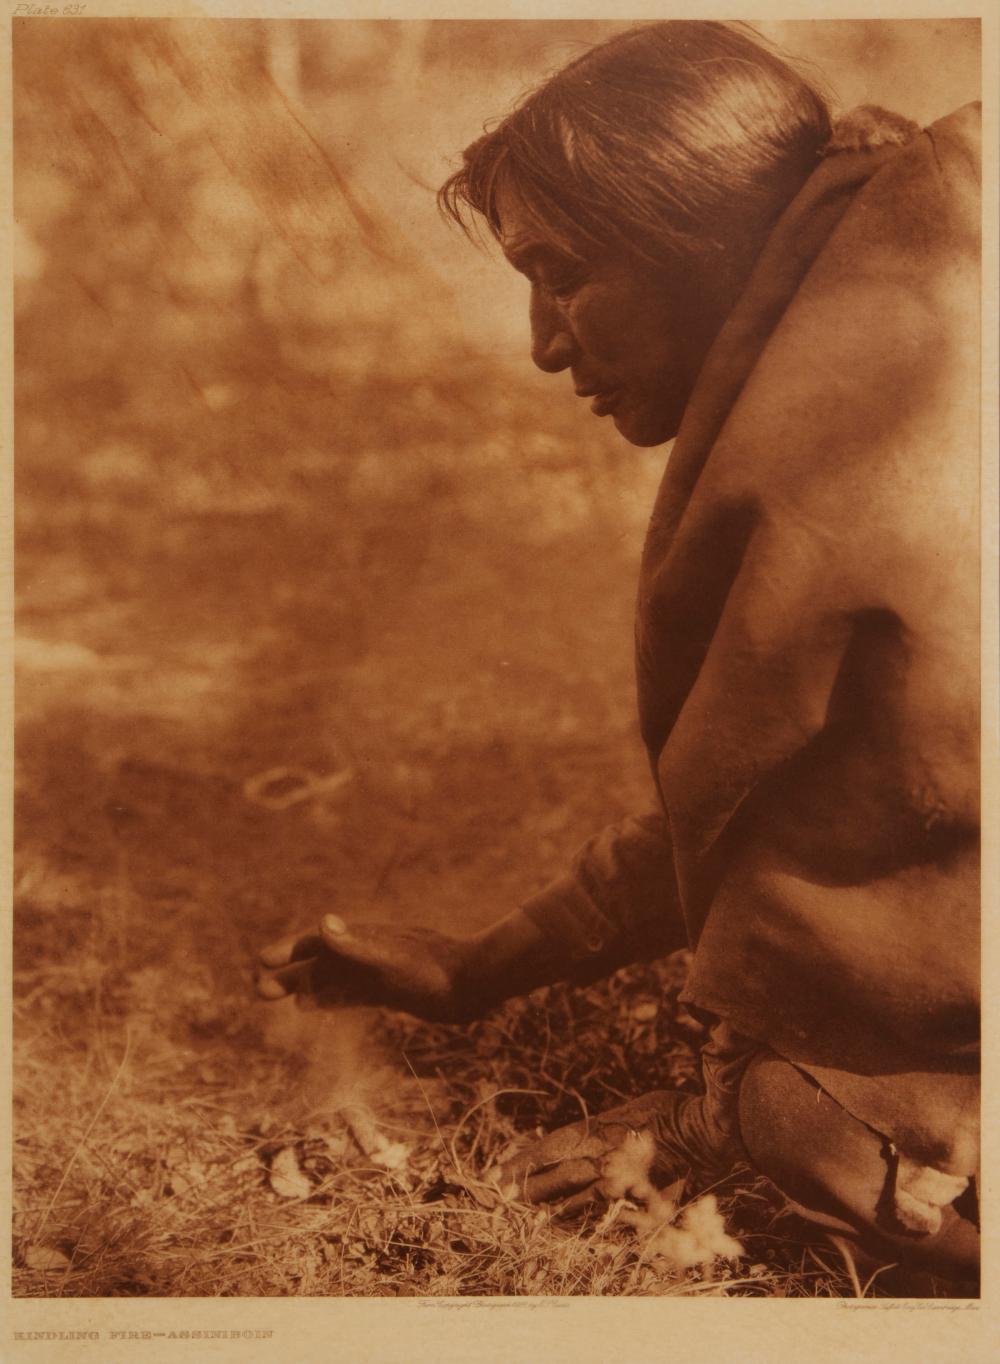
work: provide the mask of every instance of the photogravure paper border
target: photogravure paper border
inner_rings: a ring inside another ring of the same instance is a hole
[[[984,1271],[982,1301],[914,1300],[881,1301],[684,1298],[281,1299],[271,1298],[12,1299],[10,1249],[0,1255],[0,1361],[4,1364],[167,1364],[230,1360],[243,1364],[336,1361],[346,1364],[508,1364],[642,1364],[676,1358],[684,1364],[776,1364],[806,1356],[810,1364],[844,1360],[956,1364],[986,1364],[998,1355],[996,1194],[997,1142],[997,1011],[985,990],[986,1051],[983,1126]],[[694,17],[757,20],[978,18],[982,21],[985,227],[983,315],[983,545],[984,979],[998,980],[997,883],[1000,872],[998,742],[997,479],[997,186],[1000,5],[994,0],[894,0],[874,6],[861,0],[760,1],[677,0],[668,3],[574,0],[345,0],[334,3],[270,0],[221,3],[86,0],[84,17],[341,18],[593,19],[644,20]],[[11,517],[13,440],[11,262],[12,223],[9,216],[0,229],[4,279],[2,433],[4,464],[2,543],[4,586],[3,640],[7,663],[0,730],[4,825],[0,853],[6,906],[10,906],[13,725],[12,673],[13,581]],[[11,1015],[5,1007],[1,1051],[4,1101],[0,1108],[1,1211],[9,1232],[11,1188]],[[11,108],[10,26],[17,4],[4,0],[8,17],[0,63],[0,98],[5,111]],[[8,912],[0,973],[6,1001],[11,995],[11,938]],[[3,149],[4,188],[11,203],[12,171],[9,135]],[[46,12],[31,22],[59,22],[63,3],[37,5]],[[199,1339],[171,1342],[165,1334],[180,1329],[206,1333]],[[112,1338],[121,1331],[149,1338]]]

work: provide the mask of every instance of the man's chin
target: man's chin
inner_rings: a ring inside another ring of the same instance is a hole
[[[639,448],[650,448],[666,444],[676,436],[679,422],[665,420],[662,416],[656,419],[626,412],[615,412],[612,417],[615,427],[627,442]]]

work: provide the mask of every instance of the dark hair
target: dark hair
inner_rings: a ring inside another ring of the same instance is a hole
[[[469,233],[474,215],[480,215],[498,236],[497,189],[509,176],[535,226],[572,256],[582,257],[611,250],[656,267],[706,263],[726,273],[756,256],[765,230],[809,175],[830,137],[830,114],[822,95],[743,27],[715,22],[669,21],[626,31],[589,51],[525,97],[501,123],[465,149],[463,166],[439,190],[439,205]]]

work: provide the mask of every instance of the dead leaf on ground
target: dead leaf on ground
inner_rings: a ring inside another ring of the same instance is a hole
[[[24,1263],[28,1268],[43,1271],[64,1271],[70,1267],[70,1259],[64,1252],[55,1247],[51,1247],[38,1244],[26,1247],[24,1254]]]
[[[656,1018],[659,1012],[659,1005],[657,1001],[651,1000],[641,1000],[632,1006],[629,1013],[632,1019],[639,1022],[648,1022]]]
[[[269,1179],[270,1188],[280,1196],[286,1198],[306,1198],[312,1193],[312,1184],[300,1167],[295,1147],[288,1146],[279,1151],[272,1161]]]
[[[373,1162],[389,1170],[400,1170],[407,1164],[411,1153],[411,1148],[404,1143],[382,1141],[370,1155]]]

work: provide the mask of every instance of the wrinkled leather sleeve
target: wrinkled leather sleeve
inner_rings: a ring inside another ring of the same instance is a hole
[[[678,900],[671,843],[664,815],[652,812],[606,828],[578,851],[568,872],[522,905],[525,913],[563,959],[568,958],[572,979],[595,979],[633,961],[654,959],[688,944]]]

